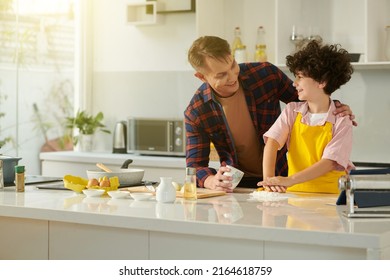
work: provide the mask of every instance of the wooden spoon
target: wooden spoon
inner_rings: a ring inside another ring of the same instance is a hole
[[[107,167],[102,163],[96,163],[96,166],[106,172],[110,173],[113,171]]]

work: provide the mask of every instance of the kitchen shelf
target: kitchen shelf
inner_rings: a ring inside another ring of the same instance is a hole
[[[352,63],[353,66],[355,70],[375,70],[382,69],[387,70],[385,69],[390,69],[390,62],[374,62],[364,63],[359,62],[355,63]],[[282,70],[284,71],[288,71],[288,69],[286,65],[284,64],[277,64],[276,66]]]
[[[145,3],[130,3],[126,4],[126,22],[131,25],[147,25],[156,24],[157,22],[156,1],[149,1]]]
[[[284,65],[286,56],[295,51],[295,45],[290,40],[294,25],[296,33],[305,37],[316,35],[321,36],[326,43],[332,44],[337,43],[352,53],[362,53],[361,62],[354,64],[356,69],[390,69],[390,61],[386,61],[384,57],[385,26],[390,24],[390,0],[277,0],[273,1],[263,0],[243,0],[239,1],[231,0],[197,0],[197,32],[199,36],[208,35],[215,35],[226,39],[232,43],[236,25],[241,28],[241,38],[248,51],[248,61],[253,58],[257,27],[261,25],[265,27],[268,56],[269,61],[277,65]]]

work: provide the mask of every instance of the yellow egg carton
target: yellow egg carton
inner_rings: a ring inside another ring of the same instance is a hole
[[[71,175],[65,175],[63,179],[65,188],[72,190],[78,193],[82,193],[83,190],[87,188],[88,182],[89,180],[84,178]],[[120,179],[116,176],[109,178],[110,183],[110,187],[106,187],[94,186],[89,188],[100,189],[104,189],[107,194],[108,191],[112,191],[117,190],[120,185],[119,180]]]

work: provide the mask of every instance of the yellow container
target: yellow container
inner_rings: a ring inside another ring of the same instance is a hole
[[[210,152],[209,157],[210,161],[217,161],[221,160],[219,158],[219,156],[215,148],[213,143],[211,143],[210,146]]]
[[[65,175],[63,179],[65,188],[72,190],[78,193],[82,193],[82,190],[86,189],[88,184],[89,180],[84,178],[71,175]],[[119,183],[119,178],[115,176],[116,177],[113,177],[109,178],[110,182],[110,187],[105,187],[95,186],[92,188],[100,189],[104,189],[106,193],[109,191],[117,190],[120,184]]]

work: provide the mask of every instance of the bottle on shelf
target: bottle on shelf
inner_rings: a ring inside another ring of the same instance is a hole
[[[267,54],[265,36],[265,30],[263,26],[259,26],[257,30],[257,37],[255,49],[255,56],[254,58],[256,62],[263,62],[267,61]]]
[[[234,57],[237,49],[241,49],[243,45],[241,38],[241,31],[240,27],[235,27],[234,34],[234,38],[233,42],[231,46],[231,50]]]
[[[234,53],[234,57],[237,63],[242,63],[247,62],[247,55],[246,46],[244,45],[242,45],[236,49]]]
[[[241,31],[240,27],[236,27],[234,31],[234,39],[232,44],[231,49],[233,56],[237,63],[242,63],[247,62],[247,55],[246,46],[242,43],[241,36]]]

